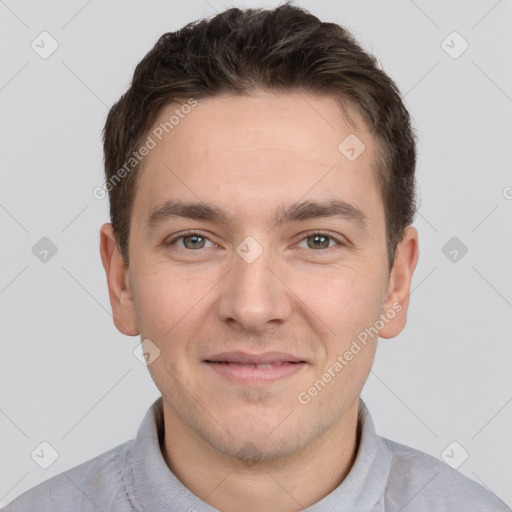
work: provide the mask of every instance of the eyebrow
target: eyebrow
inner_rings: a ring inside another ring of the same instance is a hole
[[[363,229],[368,229],[368,218],[360,209],[344,201],[337,199],[319,201],[303,201],[286,206],[281,205],[276,208],[272,217],[273,224],[279,226],[287,223],[303,221],[326,217],[334,217],[350,221]],[[172,218],[182,218],[219,223],[231,228],[236,224],[235,216],[212,204],[204,203],[187,202],[179,200],[169,200],[151,210],[146,220],[146,229],[151,232],[164,222]]]

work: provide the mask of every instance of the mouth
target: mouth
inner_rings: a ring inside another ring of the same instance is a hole
[[[219,354],[203,361],[215,372],[215,373],[231,381],[247,385],[255,385],[268,384],[293,375],[299,372],[306,366],[307,362],[289,354],[278,353],[250,354],[239,352]]]
[[[228,365],[243,367],[250,368],[270,368],[278,366],[293,364],[291,365],[300,364],[303,362],[280,361],[267,363],[244,363],[225,361],[210,361],[206,360],[205,362],[213,364]]]

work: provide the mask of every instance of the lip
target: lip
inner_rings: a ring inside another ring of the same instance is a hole
[[[279,352],[269,352],[261,354],[250,354],[242,352],[231,352],[218,354],[203,361],[215,372],[228,380],[246,385],[255,385],[268,384],[293,375],[299,372],[307,363],[303,360],[292,355]],[[256,366],[258,365],[265,365],[264,367]]]
[[[259,354],[252,354],[239,351],[234,352],[226,352],[215,355],[206,359],[205,362],[223,362],[251,364],[255,364],[282,363],[287,362],[294,363],[305,362],[305,361],[290,354],[279,352],[267,352]]]

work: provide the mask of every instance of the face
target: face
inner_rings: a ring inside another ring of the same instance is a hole
[[[410,227],[390,277],[388,270],[383,202],[370,166],[376,157],[376,145],[356,112],[350,111],[358,129],[346,123],[334,98],[261,92],[251,97],[224,96],[202,100],[167,133],[146,156],[133,207],[129,245],[130,264],[124,275],[120,257],[114,248],[107,256],[107,229],[104,225],[102,257],[111,260],[109,286],[116,324],[125,334],[140,334],[156,357],[149,366],[150,373],[162,395],[167,416],[223,454],[237,457],[249,443],[257,447],[261,457],[271,459],[296,453],[357,410],[358,398],[373,362],[379,330],[381,338],[394,336],[403,328],[410,280],[416,262],[415,229]],[[169,120],[178,106],[163,109],[154,127]]]

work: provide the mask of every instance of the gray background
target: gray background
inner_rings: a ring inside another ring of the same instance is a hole
[[[0,1],[1,66],[0,70],[1,146],[0,222],[2,235],[0,277],[1,350],[0,369],[0,506],[34,485],[134,437],[143,415],[158,393],[146,369],[132,353],[140,339],[121,335],[113,326],[105,278],[98,251],[100,225],[107,220],[107,201],[94,199],[92,190],[103,183],[100,132],[108,110],[128,85],[133,69],[161,34],[230,6],[272,7],[279,2],[203,0],[155,1]],[[453,462],[462,461],[465,449],[470,456],[457,470],[485,485],[512,506],[512,382],[510,378],[512,298],[512,183],[511,162],[512,118],[512,4],[511,0],[453,1],[304,1],[297,2],[324,20],[344,24],[376,56],[401,89],[419,136],[418,178],[421,202],[416,224],[420,234],[420,260],[414,277],[408,326],[395,340],[381,340],[375,364],[363,393],[380,434],[439,457],[453,440],[460,444],[447,450]],[[48,31],[60,46],[45,60],[30,47],[33,40],[42,47],[40,32]],[[44,257],[38,242],[46,236],[58,250]],[[59,457],[46,469],[39,467],[52,453],[41,441],[51,443]],[[466,40],[470,47],[459,56]],[[463,256],[461,242],[469,249]],[[444,246],[454,236],[454,245]]]

